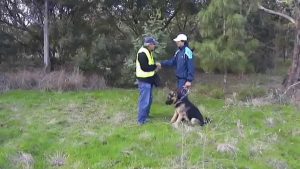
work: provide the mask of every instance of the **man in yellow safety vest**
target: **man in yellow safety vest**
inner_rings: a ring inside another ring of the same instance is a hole
[[[137,120],[139,125],[142,125],[149,121],[149,117],[150,109],[152,102],[152,94],[153,86],[156,85],[156,80],[155,80],[157,75],[156,72],[160,67],[160,64],[158,67],[156,64],[153,56],[153,52],[158,44],[158,42],[152,37],[145,37],[143,46],[141,47],[137,53],[136,64],[136,76],[138,80],[138,86],[140,94],[139,93],[138,110],[138,120]]]

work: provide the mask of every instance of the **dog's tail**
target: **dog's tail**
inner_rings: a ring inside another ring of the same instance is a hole
[[[211,119],[207,117],[205,117],[204,120],[204,125],[211,123]]]

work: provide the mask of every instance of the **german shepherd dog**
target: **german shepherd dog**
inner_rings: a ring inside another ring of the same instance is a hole
[[[173,116],[171,120],[171,124],[172,123],[176,129],[181,121],[186,121],[188,124],[204,126],[205,124],[210,123],[210,119],[208,118],[206,118],[204,119],[201,113],[197,107],[189,101],[189,100],[186,96],[182,96],[181,91],[177,91],[179,90],[175,91],[170,91],[167,98],[166,104],[169,105],[174,104],[175,106],[175,111]]]

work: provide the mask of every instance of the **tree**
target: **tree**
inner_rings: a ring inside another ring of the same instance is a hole
[[[51,65],[49,55],[49,40],[48,23],[48,0],[45,0],[44,18],[44,27],[43,25],[44,29],[43,28],[44,32],[44,68],[45,72],[49,72],[50,70]]]
[[[272,10],[265,7],[260,3],[258,3],[258,8],[270,14],[272,14],[277,15],[286,19],[292,24],[293,24],[295,31],[295,36],[293,54],[292,60],[292,64],[289,69],[288,76],[288,78],[285,84],[286,89],[287,88],[294,85],[300,81],[300,31],[300,2],[296,0],[288,0],[286,1],[278,1],[279,5],[283,3],[288,6],[286,7],[290,9],[290,11],[286,10],[289,11],[285,13]]]
[[[39,1],[15,0],[4,0],[0,2],[0,25],[3,32],[11,37],[14,41],[15,48],[17,52],[15,57],[18,55],[37,55],[42,56],[42,44],[43,39],[41,35],[42,31],[43,20],[42,18],[43,14],[41,9],[43,9],[43,1],[37,0]]]
[[[227,80],[227,74],[229,71],[239,73],[245,72],[249,64],[248,57],[255,52],[256,47],[259,45],[257,40],[247,34],[245,27],[246,26],[247,16],[243,15],[243,12],[240,7],[241,0],[215,0],[210,3],[207,9],[200,12],[199,14],[201,34],[204,39],[203,43],[195,43],[194,45],[196,49],[200,54],[201,58],[201,64],[204,70],[209,72],[217,70],[223,72],[224,72],[224,91],[226,86]]]

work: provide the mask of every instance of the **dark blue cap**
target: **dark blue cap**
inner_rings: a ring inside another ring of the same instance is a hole
[[[144,46],[148,46],[149,44],[158,45],[159,43],[154,39],[156,38],[150,37],[145,37],[144,40]]]

